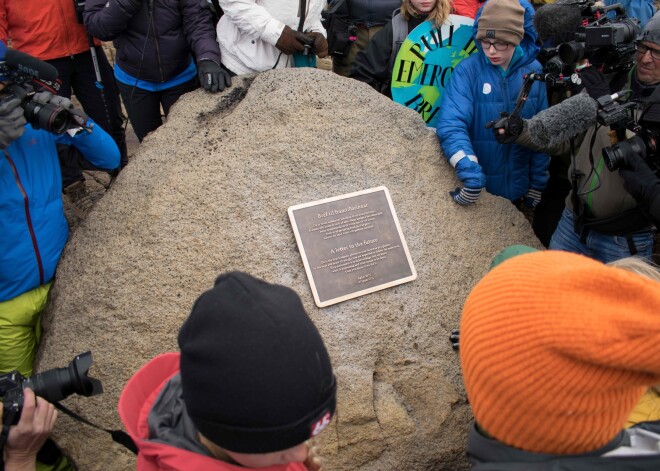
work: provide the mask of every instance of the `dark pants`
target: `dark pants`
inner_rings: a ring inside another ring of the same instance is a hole
[[[171,107],[177,100],[182,95],[199,88],[199,83],[196,76],[193,79],[180,85],[161,91],[149,91],[121,83],[117,83],[133,129],[140,143],[147,134],[156,129],[163,124],[161,113],[161,106],[166,117]]]
[[[66,97],[71,97],[72,89],[86,113],[113,138],[120,150],[122,167],[127,164],[127,153],[120,101],[113,71],[102,48],[96,47],[99,68],[103,84],[103,90],[98,88],[91,52],[86,52],[75,55],[46,61],[57,68],[59,77],[62,83],[59,95]],[[82,157],[75,147],[66,146],[59,149],[66,149],[60,152],[60,161],[62,173],[62,180],[64,188],[77,181],[84,180],[82,173]]]

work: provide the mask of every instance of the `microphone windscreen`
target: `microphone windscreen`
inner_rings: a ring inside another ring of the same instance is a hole
[[[537,114],[527,121],[527,127],[532,143],[541,148],[548,148],[570,139],[585,131],[595,124],[598,110],[598,103],[585,93],[580,93]]]
[[[563,40],[569,40],[573,38],[566,39],[567,36],[572,36],[582,24],[582,17],[580,8],[574,4],[564,4],[557,3],[553,4],[548,4],[544,5],[537,10],[534,16],[534,26],[542,41],[552,38],[559,38]]]
[[[58,77],[58,70],[52,65],[25,53],[12,49],[7,49],[5,56],[5,61],[8,66],[19,71],[30,75],[39,80],[55,81]]]

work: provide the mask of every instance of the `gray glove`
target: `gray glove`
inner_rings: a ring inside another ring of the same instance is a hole
[[[8,96],[0,101],[0,149],[6,149],[9,145],[23,134],[26,121],[23,108],[21,106],[21,101],[17,98],[13,96]]]
[[[67,110],[70,114],[74,124],[81,127],[85,128],[89,119],[89,117],[82,111],[75,108],[70,99],[56,95],[48,91],[40,91],[42,92],[35,93],[31,100],[42,105],[50,104],[63,109]]]

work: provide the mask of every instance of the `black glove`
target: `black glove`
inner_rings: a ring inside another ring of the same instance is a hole
[[[0,149],[6,149],[9,145],[23,134],[26,121],[23,108],[21,106],[21,101],[17,98],[13,96],[7,96],[0,101]]]
[[[451,343],[452,343],[452,348],[455,350],[459,350],[460,344],[460,330],[458,329],[453,329],[449,338]]]
[[[524,120],[517,115],[511,116],[506,112],[500,112],[500,119],[492,120],[485,125],[487,129],[493,129],[493,132],[496,139],[500,144],[504,144],[513,143],[519,136],[522,132],[524,127]]]
[[[290,55],[297,53],[303,52],[305,48],[304,46],[310,42],[310,39],[302,33],[298,31],[292,30],[289,26],[285,26],[276,44],[276,48],[285,54]]]
[[[209,59],[200,59],[197,65],[198,69],[198,78],[203,89],[209,92],[215,93],[223,90],[231,85],[231,78],[229,73],[223,68],[215,62]]]
[[[602,72],[592,66],[590,66],[579,70],[579,75],[581,80],[581,84],[587,92],[592,98],[597,99],[605,95],[610,95],[611,93],[609,83],[607,79]]]
[[[320,58],[324,58],[328,56],[328,44],[326,38],[321,33],[317,32],[307,32],[306,34],[309,38],[313,39],[313,48],[316,55]]]
[[[660,198],[660,178],[654,173],[641,156],[634,153],[627,158],[627,166],[619,169],[619,175],[623,178],[625,190],[634,197],[637,202],[644,208],[649,208],[657,198]]]

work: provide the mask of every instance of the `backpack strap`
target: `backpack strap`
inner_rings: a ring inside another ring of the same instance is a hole
[[[408,27],[408,23],[400,13],[400,9],[395,9],[392,15],[392,29],[393,33],[392,38],[392,50],[388,64],[388,68],[390,75],[393,73],[394,64],[397,56],[402,44],[408,35],[409,34]]]

